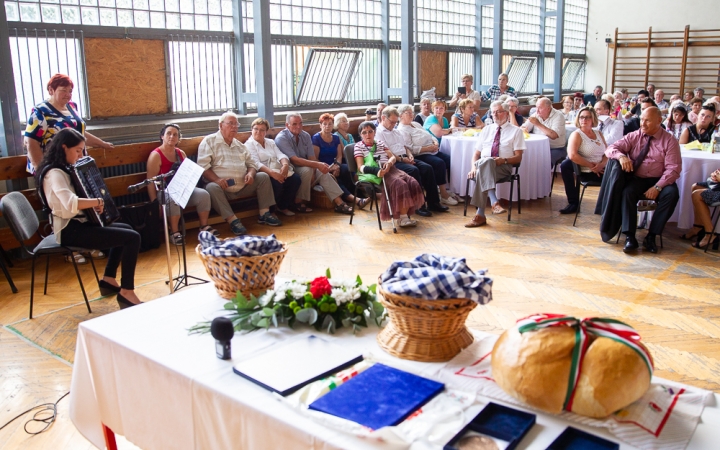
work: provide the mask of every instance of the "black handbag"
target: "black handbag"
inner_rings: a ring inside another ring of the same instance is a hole
[[[156,201],[118,207],[121,217],[120,222],[128,224],[141,235],[141,241],[140,252],[158,248],[161,243],[161,228],[160,211],[158,201]]]

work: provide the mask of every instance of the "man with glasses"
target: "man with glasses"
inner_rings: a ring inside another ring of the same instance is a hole
[[[236,114],[228,110],[219,118],[219,131],[204,138],[198,149],[198,164],[205,170],[203,176],[208,182],[206,189],[210,195],[213,209],[224,218],[235,235],[247,234],[247,230],[233,211],[228,200],[257,195],[260,216],[257,223],[273,226],[280,226],[282,222],[269,210],[275,203],[270,177],[266,174],[257,171],[257,166],[252,156],[244,145],[235,138],[239,125]]]
[[[607,145],[610,145],[622,138],[624,129],[624,121],[611,118],[610,113],[611,105],[607,100],[601,99],[596,102],[595,107],[595,111],[597,114],[599,122],[598,125],[598,130],[602,133]]]
[[[565,119],[562,113],[552,107],[552,102],[547,98],[541,98],[536,102],[537,112],[533,115],[523,124],[522,128],[526,129],[528,133],[540,134],[548,137],[550,141],[551,155],[551,164],[559,163],[567,156]]]
[[[476,181],[470,204],[477,207],[476,213],[471,221],[465,224],[468,229],[485,225],[487,221],[484,211],[489,196],[493,215],[507,212],[500,204],[495,191],[497,181],[502,180],[510,176],[513,169],[513,165],[521,163],[523,152],[526,148],[522,129],[509,123],[509,106],[499,101],[494,101],[489,108],[495,122],[486,126],[482,131],[472,158],[472,168],[467,177]]]

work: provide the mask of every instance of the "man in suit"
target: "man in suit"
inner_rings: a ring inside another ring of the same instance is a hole
[[[679,177],[682,170],[682,162],[679,144],[675,138],[661,128],[662,115],[657,107],[648,107],[641,114],[641,129],[629,134],[619,141],[608,147],[605,153],[609,160],[596,207],[596,214],[602,213],[600,232],[605,243],[613,238],[619,229],[626,237],[624,253],[634,253],[639,246],[635,236],[637,225],[637,202],[643,199],[654,200],[657,204],[647,235],[643,241],[643,248],[652,253],[657,253],[655,238],[657,234],[661,234],[666,223],[672,214],[679,199],[679,192],[675,182]]]
[[[602,86],[597,85],[591,94],[587,94],[583,96],[583,100],[585,105],[590,105],[594,106],[596,102],[602,98],[602,94],[603,90]]]

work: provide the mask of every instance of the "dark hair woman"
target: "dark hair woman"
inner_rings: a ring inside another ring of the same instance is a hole
[[[75,164],[82,156],[85,149],[85,137],[73,129],[67,128],[57,132],[46,148],[43,158],[37,169],[36,178],[37,185],[41,187],[51,213],[50,219],[57,242],[63,245],[87,248],[110,248],[109,254],[103,278],[99,283],[100,292],[104,295],[117,294],[117,300],[121,309],[141,303],[134,291],[134,273],[140,245],[140,235],[128,225],[117,223],[103,227],[97,226],[88,221],[82,210],[92,208],[101,213],[104,206],[102,198],[78,198],[66,167]],[[117,269],[122,261],[122,274],[121,285],[116,282]]]

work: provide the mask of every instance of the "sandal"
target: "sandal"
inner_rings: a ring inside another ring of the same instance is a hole
[[[370,198],[361,198],[357,200],[356,204],[358,208],[362,210],[367,206],[370,201]]]
[[[81,265],[88,264],[89,261],[81,254],[78,253],[73,255],[76,264]],[[72,263],[71,255],[65,255],[65,261],[69,263]]]
[[[179,232],[174,232],[170,237],[171,242],[175,245],[178,246],[183,245],[184,241],[184,239],[181,233]]]
[[[103,259],[107,258],[107,255],[103,252],[99,250],[92,250],[90,253],[93,259]]]
[[[338,213],[345,214],[352,214],[353,211],[351,207],[349,207],[346,203],[342,202],[341,204],[335,206],[334,211]]]
[[[687,232],[679,237],[682,239],[685,240],[690,240],[696,237],[703,228],[703,225],[693,224],[692,228]],[[697,230],[696,232],[691,234],[691,232]]]
[[[305,203],[294,203],[293,208],[296,212],[301,213],[309,213],[313,211],[312,209],[308,207]]]
[[[210,232],[213,236],[218,237],[220,236],[220,232],[208,225],[201,227],[199,230],[200,232],[205,231]]]
[[[507,212],[500,204],[499,202],[492,205],[492,213],[497,215],[498,214],[503,214]]]

